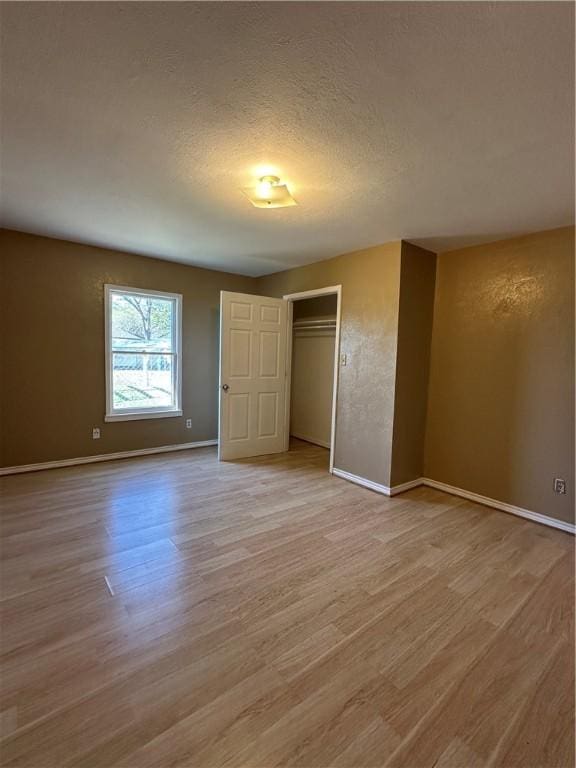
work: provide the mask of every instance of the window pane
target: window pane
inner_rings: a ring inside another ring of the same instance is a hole
[[[170,355],[125,353],[113,353],[113,409],[143,409],[175,407],[173,366],[174,360]]]
[[[112,349],[142,349],[152,352],[175,351],[173,335],[173,316],[175,304],[174,300],[133,294],[113,293],[111,306],[112,312]]]

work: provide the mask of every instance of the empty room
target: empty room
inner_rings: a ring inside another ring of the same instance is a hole
[[[12,768],[575,768],[575,665],[575,5],[571,2],[23,2],[0,2],[0,767]]]

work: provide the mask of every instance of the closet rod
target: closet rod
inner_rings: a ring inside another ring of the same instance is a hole
[[[307,321],[296,321],[292,324],[294,328],[326,328],[324,327],[332,328],[336,328],[336,320],[313,320]]]

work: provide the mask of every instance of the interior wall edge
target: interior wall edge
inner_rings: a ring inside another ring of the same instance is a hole
[[[437,257],[435,253],[403,240],[401,246],[401,260],[396,362],[396,373],[394,385],[394,411],[390,485],[395,486],[415,480],[424,474],[425,433],[427,417],[429,381]]]

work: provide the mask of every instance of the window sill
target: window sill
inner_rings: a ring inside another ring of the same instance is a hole
[[[179,417],[183,414],[182,410],[158,410],[154,411],[145,411],[122,413],[106,414],[104,418],[105,422],[127,421],[136,420],[142,420],[158,418],[175,417]]]

